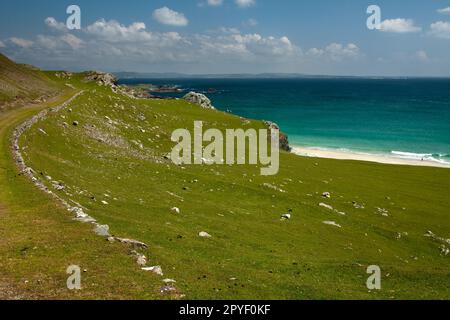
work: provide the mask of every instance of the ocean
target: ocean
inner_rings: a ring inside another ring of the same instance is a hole
[[[380,155],[416,160],[426,160],[450,164],[450,79],[374,79],[352,78],[303,78],[301,79],[124,79],[119,82],[125,84],[139,84],[172,85],[184,90],[183,93],[163,93],[157,95],[164,96],[181,97],[190,90],[205,93],[219,110],[228,111],[241,116],[249,118],[274,121],[288,134],[291,145],[311,148]]]

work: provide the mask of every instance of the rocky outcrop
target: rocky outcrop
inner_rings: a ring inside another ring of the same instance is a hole
[[[190,92],[184,96],[183,99],[191,103],[196,104],[200,106],[205,109],[213,109],[214,111],[215,107],[212,104],[210,99],[203,94],[194,92]]]
[[[61,71],[63,72],[59,72],[55,73],[55,75],[57,78],[64,79],[71,79],[73,75],[71,72]]]
[[[98,85],[105,86],[116,86],[117,82],[117,78],[112,74],[103,72],[95,71],[89,71],[86,76],[85,79],[89,81],[93,81],[97,82]]]
[[[280,133],[280,148],[285,151],[290,152],[291,152],[292,149],[289,144],[288,136],[286,134],[282,133]]]
[[[85,80],[88,81],[92,81],[96,82],[99,86],[103,86],[110,87],[113,92],[124,95],[131,98],[138,99],[147,99],[152,97],[147,91],[141,88],[137,88],[124,85],[118,85],[117,82],[118,80],[113,74],[109,73],[95,71],[91,71],[86,73]]]
[[[279,133],[279,138],[280,146],[279,144],[280,149],[289,152],[291,152],[292,149],[289,144],[288,135],[282,133],[279,127],[276,123],[269,121],[264,121],[264,124],[271,130],[277,130],[281,133]]]

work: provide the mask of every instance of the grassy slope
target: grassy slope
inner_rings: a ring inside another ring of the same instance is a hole
[[[72,220],[70,214],[50,197],[40,192],[25,178],[19,175],[11,155],[9,138],[14,127],[44,108],[59,105],[74,94],[74,90],[66,89],[45,104],[19,108],[0,113],[0,299],[122,299],[129,298],[147,299],[170,298],[159,294],[161,283],[157,277],[140,272],[133,258],[128,255],[130,248],[117,244],[112,244],[93,234],[91,226],[81,224]],[[77,292],[68,290],[66,286],[66,268],[73,263],[88,271],[81,275],[83,290]]]
[[[275,299],[344,298],[450,298],[450,259],[440,255],[439,244],[423,236],[428,229],[445,238],[450,237],[450,202],[447,193],[450,186],[450,171],[445,169],[396,166],[359,162],[301,158],[284,152],[281,156],[281,169],[279,175],[272,177],[260,177],[258,168],[246,166],[196,166],[176,167],[161,157],[171,150],[170,133],[177,128],[192,128],[194,120],[204,120],[207,126],[235,128],[262,127],[258,121],[246,126],[238,117],[215,111],[206,111],[181,101],[135,100],[112,94],[109,89],[77,82],[76,86],[88,91],[72,103],[72,111],[66,110],[40,123],[24,135],[21,144],[26,147],[25,158],[33,168],[66,184],[66,189],[61,194],[86,206],[89,214],[111,227],[111,233],[140,240],[150,244],[149,255],[151,265],[160,264],[167,277],[176,279],[178,287],[190,298],[266,298]],[[365,285],[367,265],[378,264],[383,271],[382,290],[369,293]],[[319,202],[325,202],[348,214],[343,216],[318,206]],[[281,222],[280,215],[293,208],[293,219]],[[287,192],[283,193],[263,187],[262,183],[272,183]],[[323,224],[323,220],[332,220],[342,225],[341,229]],[[196,236],[201,230],[212,234],[212,239],[203,239]],[[81,259],[85,254],[68,244],[68,248]],[[325,191],[332,192],[332,200],[323,200],[320,195]],[[170,208],[176,206],[182,210],[180,215],[171,215]],[[389,217],[377,213],[376,207],[388,209]],[[365,209],[354,209],[352,201],[365,204]],[[79,120],[79,126],[63,127],[62,122],[71,123]],[[49,219],[67,219],[47,213]],[[73,225],[74,229],[86,230],[87,226]],[[397,233],[408,233],[396,240]]]
[[[8,59],[5,55],[0,54],[0,111],[4,104],[13,102],[20,103],[26,103],[38,98],[54,95],[58,88],[57,83],[52,82],[45,74],[45,73],[27,66],[17,64]]]

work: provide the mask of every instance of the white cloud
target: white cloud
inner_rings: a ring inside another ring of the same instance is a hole
[[[437,12],[443,14],[450,14],[450,7],[445,7],[447,8],[438,9]]]
[[[65,34],[61,36],[54,36],[38,35],[36,39],[36,48],[40,49],[51,50],[55,50],[59,53],[63,51],[79,49],[85,45],[85,42],[79,38],[71,34]]]
[[[345,65],[345,59],[357,58],[360,54],[359,48],[354,44],[345,44],[333,43],[321,49],[315,48],[309,50],[306,54],[286,36],[278,37],[256,33],[244,33],[235,28],[222,28],[210,32],[182,35],[176,32],[160,32],[147,29],[143,22],[135,22],[128,25],[123,25],[117,21],[101,19],[87,26],[75,35],[69,32],[58,34],[51,33],[38,35],[33,41],[18,38],[5,42],[6,52],[43,67],[65,69],[92,69],[115,70],[119,69],[148,71],[150,64],[153,71],[211,72],[251,72],[274,71],[291,72],[296,68],[314,63],[321,65],[328,61],[332,65]],[[19,51],[14,47],[21,44],[24,49]]]
[[[0,43],[0,48],[5,48],[6,46],[1,40]]]
[[[174,26],[187,26],[188,24],[188,20],[184,15],[183,13],[180,13],[172,10],[167,7],[163,7],[158,9],[157,9],[153,12],[153,16],[155,20],[162,24]]]
[[[256,4],[256,0],[235,0],[236,3],[238,7],[244,8],[254,6]]]
[[[236,28],[232,28],[222,27],[218,29],[220,30],[219,31],[226,34],[239,34],[240,32],[240,30]]]
[[[223,59],[237,61],[244,61],[251,62],[262,61],[273,62],[274,59],[278,61],[292,59],[296,57],[300,57],[301,52],[300,48],[296,47],[287,37],[281,37],[279,38],[270,36],[266,37],[259,34],[241,34],[237,29],[232,29],[233,32],[225,28],[221,29],[222,34],[212,36],[210,35],[195,35],[192,42],[195,48],[197,57],[202,60]]]
[[[410,33],[419,32],[423,29],[421,27],[415,26],[414,21],[411,19],[396,18],[398,19],[392,19],[384,20],[381,24],[381,28],[380,30],[384,32],[401,33]]]
[[[223,0],[207,0],[207,4],[210,6],[219,6],[223,4]]]
[[[440,38],[446,39],[450,39],[450,22],[438,21],[439,22],[432,23],[430,26],[430,34],[433,36]]]
[[[352,43],[345,45],[338,43],[332,43],[324,48],[312,48],[307,51],[307,55],[311,57],[323,57],[336,62],[341,61],[345,59],[358,57],[360,54],[360,50],[358,46]]]
[[[121,24],[115,20],[111,20],[107,21],[103,19],[101,19],[88,26],[84,31],[88,34],[97,37],[109,42],[115,42],[138,41],[146,41],[151,39],[152,37],[151,33],[147,32],[145,23],[141,22],[135,22],[127,26]]]
[[[58,39],[57,37],[52,36],[38,35],[36,39],[36,42],[38,46],[46,48],[50,50],[53,50],[61,48],[61,43]]]
[[[51,29],[56,30],[62,32],[64,32],[68,31],[68,30],[65,24],[61,22],[58,22],[55,18],[51,17],[47,17],[45,20],[45,24]]]
[[[235,46],[245,48],[246,52],[252,55],[269,56],[287,56],[292,55],[299,52],[299,48],[298,48],[292,44],[288,37],[285,36],[278,38],[270,36],[268,37],[264,37],[259,34],[235,34],[226,39],[217,39],[220,40],[225,40],[225,42],[230,43]]]
[[[78,49],[82,47],[84,42],[82,40],[75,36],[71,34],[67,34],[63,36],[60,39],[74,49]]]
[[[28,48],[32,46],[33,45],[33,41],[28,40],[20,38],[14,37],[13,37],[9,39],[14,45],[24,48]]]

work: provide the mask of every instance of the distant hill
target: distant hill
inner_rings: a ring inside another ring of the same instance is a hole
[[[261,79],[284,78],[300,78],[319,77],[323,76],[311,76],[300,74],[274,73],[250,74],[194,74],[172,73],[150,73],[128,72],[114,72],[114,75],[120,79],[128,79],[132,78],[143,79],[147,78],[148,79],[219,79]]]
[[[355,78],[370,79],[382,79],[386,78],[393,79],[404,79],[415,78],[413,77],[391,77],[369,76],[359,76],[343,75],[339,76],[335,75],[315,75],[296,73],[263,73],[253,74],[249,73],[237,74],[195,74],[173,73],[151,73],[129,72],[112,72],[118,79],[351,79]]]
[[[0,109],[3,109],[7,106],[12,106],[48,97],[54,94],[57,90],[57,85],[45,75],[45,73],[34,67],[27,65],[21,65],[12,61],[4,55],[0,54]]]

